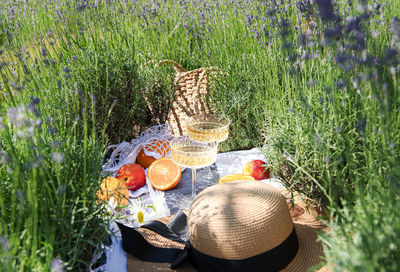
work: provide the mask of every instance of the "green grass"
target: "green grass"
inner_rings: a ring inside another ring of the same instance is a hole
[[[261,147],[272,162],[273,171],[288,187],[299,191],[327,209],[329,224],[332,230],[329,236],[321,236],[326,248],[327,264],[335,271],[397,271],[397,266],[400,222],[396,219],[400,207],[399,162],[399,56],[385,59],[388,47],[399,49],[400,31],[391,26],[391,19],[400,12],[398,1],[386,1],[380,10],[375,9],[375,1],[354,1],[351,7],[348,1],[338,1],[334,9],[341,15],[341,24],[351,26],[346,17],[370,15],[362,24],[361,32],[365,37],[365,49],[352,49],[354,38],[345,28],[331,43],[322,43],[326,28],[335,26],[334,22],[321,20],[317,4],[303,14],[294,1],[278,4],[268,1],[187,1],[137,2],[121,1],[92,1],[44,1],[37,5],[20,1],[0,4],[0,88],[1,117],[0,139],[0,207],[1,269],[21,271],[47,271],[54,260],[63,260],[66,270],[78,271],[87,266],[94,248],[106,237],[106,224],[102,220],[102,210],[96,204],[96,192],[100,178],[102,152],[108,144],[131,140],[148,126],[164,121],[173,98],[173,69],[142,67],[149,60],[171,59],[181,64],[186,70],[215,66],[223,72],[210,90],[210,107],[232,119],[231,136],[221,146],[221,151]],[[341,66],[339,57],[343,54],[361,60],[370,57],[378,61],[373,65],[356,60],[351,68]],[[11,108],[17,110],[20,105],[26,105],[25,114],[13,115]],[[151,113],[144,96],[158,115],[158,121]],[[29,107],[31,97],[40,98],[40,102]]]

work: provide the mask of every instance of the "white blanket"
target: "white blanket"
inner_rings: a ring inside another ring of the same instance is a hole
[[[237,173],[241,173],[242,170],[247,162],[258,159],[262,160],[268,163],[268,161],[264,154],[259,149],[255,148],[250,150],[236,151],[217,154],[217,159],[215,164],[212,168],[217,173],[219,177],[229,174]],[[104,246],[103,249],[106,256],[106,264],[91,271],[120,272],[127,272],[126,261],[126,254],[122,247],[122,242],[119,230],[116,224],[112,222],[110,228],[115,234],[115,236],[111,237],[112,242],[109,247]],[[262,180],[262,182],[269,184],[279,189],[283,187],[282,183],[272,175],[271,179]],[[191,174],[184,175],[183,173],[180,183],[185,184],[186,187],[191,185]],[[165,196],[168,200],[169,195],[169,191],[165,191]],[[94,260],[100,257],[101,254],[95,254]],[[198,183],[201,183],[201,179],[199,174],[198,179]],[[186,191],[190,192],[190,188]],[[217,183],[218,179],[214,181]],[[173,193],[174,189],[170,191]]]

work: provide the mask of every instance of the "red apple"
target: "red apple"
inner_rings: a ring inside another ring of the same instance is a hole
[[[118,179],[125,183],[126,186],[129,190],[134,191],[144,186],[146,181],[146,178],[144,170],[142,166],[136,163],[129,163],[131,164],[126,164],[121,167],[118,171],[116,177]]]
[[[267,179],[270,178],[270,172],[266,162],[265,162],[261,160],[255,160],[248,162],[245,166],[243,170],[243,174],[252,176],[254,178],[257,180]]]

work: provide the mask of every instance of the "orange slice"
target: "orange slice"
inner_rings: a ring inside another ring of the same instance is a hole
[[[229,174],[224,176],[219,179],[218,183],[222,183],[227,182],[241,180],[255,180],[252,176],[236,173],[234,174]]]
[[[173,162],[171,158],[167,157],[163,157],[154,161],[150,166],[148,170],[147,176],[150,182],[154,188],[163,191],[171,189],[178,185],[181,177],[181,170],[180,166]]]
[[[153,139],[150,143],[145,146],[139,153],[136,159],[136,162],[142,166],[142,167],[147,168],[156,160],[153,156],[149,156],[145,154],[144,149],[145,149],[150,152],[155,152],[159,153],[162,157],[164,157],[169,153],[170,149],[169,145],[169,141],[165,140]]]
[[[101,201],[109,201],[112,196],[116,202],[117,201],[118,205],[126,205],[128,202],[129,196],[129,192],[125,184],[116,178],[112,177],[108,177],[104,179],[103,180],[98,191],[97,192],[97,198]]]

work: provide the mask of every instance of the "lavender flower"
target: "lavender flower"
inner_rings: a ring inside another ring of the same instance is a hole
[[[312,0],[299,0],[301,1],[297,1],[296,4],[297,9],[304,15],[307,21],[314,15],[314,11],[313,2]]]
[[[43,49],[42,47],[41,52],[42,57],[46,57],[48,54],[47,50],[44,48]]]
[[[0,236],[0,243],[3,251],[7,251],[10,250],[10,246],[9,241],[5,236]]]
[[[51,159],[57,163],[61,163],[60,164],[64,161],[64,154],[60,152],[53,152],[51,155]]]
[[[357,121],[356,128],[356,132],[358,132],[362,137],[364,134],[364,133],[366,125],[367,122],[365,117],[362,118]]]
[[[247,26],[251,26],[253,23],[253,16],[248,14],[245,16],[245,22]]]
[[[62,260],[58,258],[56,258],[52,260],[51,265],[51,272],[63,272],[64,270],[64,266]]]
[[[334,12],[332,0],[316,0],[317,6],[318,4],[319,12],[320,16],[322,21],[327,22],[335,21],[337,18],[337,17]]]

